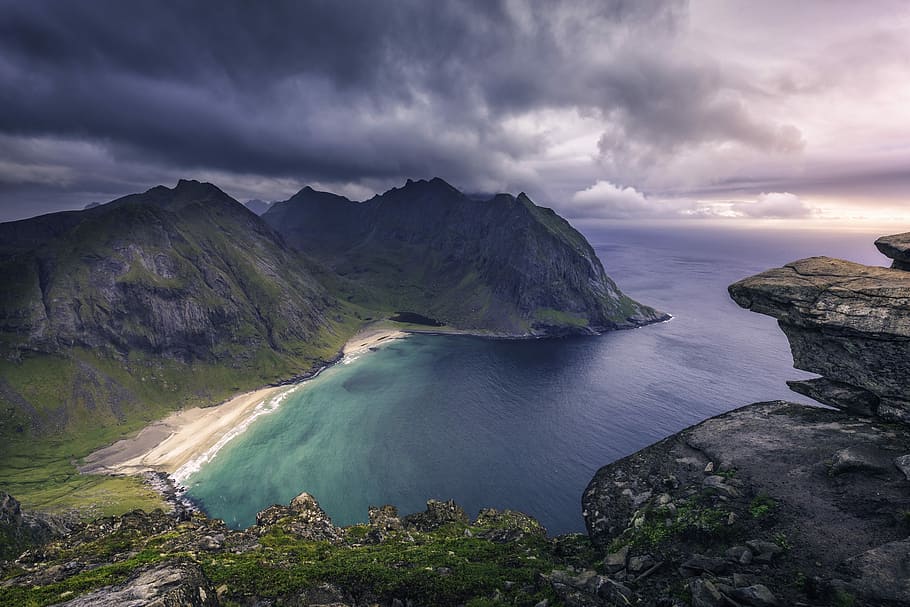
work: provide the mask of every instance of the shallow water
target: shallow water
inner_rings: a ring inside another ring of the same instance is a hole
[[[751,402],[781,398],[811,403],[787,389],[783,380],[810,376],[793,369],[787,342],[772,319],[741,310],[727,297],[726,286],[741,277],[810,254],[828,254],[885,266],[873,248],[871,235],[698,231],[620,230],[588,234],[609,273],[630,296],[675,315],[671,322],[596,337],[553,340],[500,341],[460,336],[411,336],[332,368],[295,390],[276,411],[261,417],[188,480],[190,497],[235,528],[254,523],[255,513],[271,503],[286,503],[302,490],[313,494],[337,524],[365,521],[368,506],[393,503],[404,513],[422,510],[426,498],[454,499],[473,515],[482,507],[513,508],[533,514],[554,533],[584,530],[579,499],[592,474],[601,466],[701,420]]]

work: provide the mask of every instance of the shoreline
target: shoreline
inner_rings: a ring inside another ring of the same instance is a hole
[[[297,376],[287,381],[239,394],[220,404],[207,407],[196,407],[174,412],[162,419],[149,423],[133,436],[119,440],[88,455],[78,467],[79,473],[117,476],[132,475],[166,474],[178,489],[183,480],[217,455],[218,451],[234,438],[242,434],[257,417],[274,411],[289,394],[334,364],[369,351],[384,343],[407,337],[406,332],[393,329],[373,328],[367,326],[347,341],[338,356],[312,371]]]
[[[240,394],[221,404],[209,407],[195,407],[172,413],[163,419],[153,422],[146,426],[133,437],[122,439],[87,456],[78,468],[81,473],[115,475],[137,475],[148,472],[164,472],[171,475],[193,460],[207,453],[239,426],[253,417],[257,408],[267,404],[277,396],[290,392],[294,387],[272,386]]]
[[[223,447],[246,430],[255,419],[276,410],[288,395],[335,364],[347,364],[382,345],[414,335],[458,335],[492,339],[514,340],[550,338],[554,336],[527,334],[512,334],[449,328],[390,327],[381,320],[364,326],[346,342],[337,355],[320,366],[280,382],[237,395],[218,405],[192,408],[174,412],[162,419],[149,423],[133,436],[121,439],[88,455],[77,468],[80,473],[116,476],[144,476],[153,488],[177,509],[193,510],[193,506],[184,496],[183,482],[206,463],[212,460]]]

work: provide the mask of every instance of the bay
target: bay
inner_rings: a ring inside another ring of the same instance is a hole
[[[403,514],[422,510],[427,498],[454,499],[473,516],[482,507],[513,508],[534,515],[553,533],[584,531],[580,502],[586,484],[599,467],[706,418],[756,401],[780,399],[812,403],[787,389],[784,380],[812,376],[793,369],[788,344],[773,320],[741,309],[728,298],[725,286],[750,274],[802,257],[823,253],[872,264],[887,265],[872,246],[875,234],[802,231],[628,228],[587,232],[611,277],[632,297],[671,313],[674,318],[666,323],[594,337],[510,341],[461,336],[411,336],[334,367],[296,389],[277,411],[260,418],[187,481],[191,498],[236,529],[253,524],[256,512],[273,503],[285,503],[303,490],[313,494],[337,524],[364,522],[370,505],[395,504]]]

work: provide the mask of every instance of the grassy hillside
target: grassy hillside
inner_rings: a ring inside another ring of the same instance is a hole
[[[82,212],[56,214],[0,225],[0,281],[5,287],[0,314],[0,487],[20,497],[27,507],[53,510],[74,506],[112,512],[158,500],[132,480],[77,476],[73,463],[95,449],[185,406],[217,404],[234,394],[299,375],[331,358],[360,323],[352,306],[337,300],[315,276],[325,272],[290,248],[255,215],[212,185],[183,181],[174,189],[160,187]]]

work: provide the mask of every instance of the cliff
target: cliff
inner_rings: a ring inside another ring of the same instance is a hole
[[[221,522],[180,509],[172,513],[138,511],[89,523],[61,524],[22,512],[13,498],[0,495],[0,536],[16,543],[7,552],[18,557],[0,563],[0,604],[76,606],[133,604],[390,606],[463,605],[734,607],[811,606],[896,607],[910,605],[910,427],[890,420],[880,402],[906,395],[910,387],[888,368],[836,359],[840,350],[865,361],[882,363],[880,342],[899,342],[896,330],[906,309],[884,293],[901,293],[904,277],[899,271],[817,259],[791,264],[730,286],[732,295],[759,311],[774,311],[798,342],[814,331],[834,341],[813,342],[829,348],[830,370],[848,369],[863,387],[835,378],[876,406],[843,405],[843,411],[778,401],[752,404],[708,420],[598,470],[581,498],[588,533],[549,538],[538,522],[519,512],[484,510],[472,521],[455,503],[430,500],[425,511],[401,518],[393,506],[370,508],[369,524],[337,528],[311,495],[301,494],[287,506],[272,506],[258,514],[256,526],[233,532]]]
[[[417,313],[454,327],[517,335],[590,333],[637,326],[669,318],[664,314],[631,300],[618,289],[583,236],[552,210],[538,207],[525,195],[500,194],[486,201],[473,200],[439,178],[428,181],[413,181],[359,204],[337,195],[306,188],[290,199],[276,204],[262,217],[294,247],[332,267],[342,278],[341,289],[349,299],[371,308]]]
[[[753,311],[775,317],[790,342],[795,367],[821,375],[818,379],[788,382],[792,389],[831,406],[892,421],[910,423],[910,283],[910,271],[866,266],[823,256],[797,261],[743,280],[729,287],[730,294],[738,304]],[[885,251],[900,257],[900,250],[893,243],[909,235],[880,238],[877,244]]]
[[[641,604],[716,607],[727,605],[811,605],[894,606],[910,604],[910,430],[907,426],[910,396],[910,273],[903,271],[910,234],[879,238],[878,248],[896,260],[891,270],[822,257],[800,260],[730,285],[730,296],[743,307],[775,317],[790,342],[795,366],[824,376],[815,380],[788,382],[792,389],[843,411],[780,402],[758,403],[713,418],[599,470],[585,491],[582,502],[589,535],[618,580],[627,580],[634,564],[643,560],[660,564],[646,584],[635,587]]]

